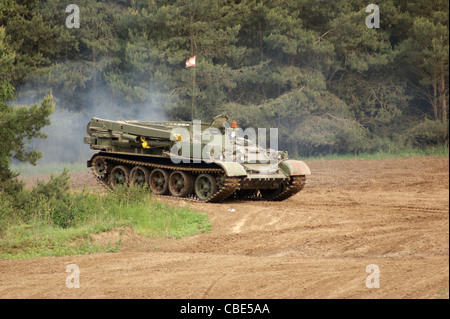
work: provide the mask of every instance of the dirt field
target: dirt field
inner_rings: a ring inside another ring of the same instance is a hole
[[[322,161],[307,162],[312,172],[304,191],[283,202],[247,201],[229,201],[219,204],[188,203],[182,200],[162,199],[175,205],[189,205],[208,214],[213,224],[211,233],[180,239],[149,239],[136,235],[128,228],[123,234],[123,243],[120,252],[67,257],[0,261],[0,297],[5,298],[244,298],[280,298],[449,298],[449,158],[416,157],[400,159],[372,160]],[[74,263],[80,268],[80,289],[66,288],[66,267]],[[367,288],[365,279],[372,274],[366,271],[367,265],[377,265],[379,270],[379,288]],[[84,173],[73,174],[72,184],[76,189],[91,183],[91,175]],[[98,240],[118,240],[118,230],[99,236]]]

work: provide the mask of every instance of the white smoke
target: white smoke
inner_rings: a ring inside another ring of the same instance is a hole
[[[37,161],[36,172],[41,165],[47,165],[75,163],[85,163],[94,152],[83,140],[86,135],[86,126],[92,117],[96,117],[111,120],[118,120],[131,119],[143,121],[162,121],[167,120],[167,114],[161,106],[160,99],[152,92],[148,92],[148,97],[144,103],[127,103],[121,104],[114,100],[103,85],[86,90],[84,100],[89,101],[89,105],[83,106],[80,111],[74,110],[70,102],[54,93],[55,109],[50,118],[51,124],[40,131],[47,135],[47,139],[33,139],[26,149],[40,150],[43,156]],[[12,106],[19,105],[29,105],[41,102],[44,95],[49,93],[49,89],[35,87],[37,82],[35,78],[32,85],[28,84],[18,88],[16,92],[17,98],[8,104]]]

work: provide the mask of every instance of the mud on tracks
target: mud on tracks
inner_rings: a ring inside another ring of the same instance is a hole
[[[183,200],[164,198],[160,199],[175,206],[189,206],[208,215],[213,225],[212,232],[181,239],[151,239],[142,237],[127,229],[119,253],[24,260],[0,260],[0,295],[5,298],[437,298],[449,298],[449,158],[425,157],[396,159],[370,160],[321,161],[308,162],[312,172],[304,189],[298,194],[282,202],[228,200],[219,204],[190,203]],[[72,262],[80,267],[80,289],[67,289],[65,267]],[[365,286],[368,264],[377,264],[380,270],[380,288],[370,289]],[[90,175],[84,172],[71,175],[72,188],[78,189],[84,186],[96,190]]]

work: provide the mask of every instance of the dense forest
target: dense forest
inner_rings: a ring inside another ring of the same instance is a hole
[[[449,3],[445,0],[420,0],[414,1],[392,0],[168,0],[95,1],[79,0],[1,0],[0,13],[0,113],[5,112],[14,100],[43,103],[36,107],[42,126],[52,103],[48,98],[51,92],[56,107],[93,116],[97,107],[102,106],[109,118],[114,120],[123,115],[118,110],[126,110],[143,120],[161,119],[182,120],[200,119],[208,122],[216,115],[224,112],[243,127],[278,127],[280,148],[299,156],[386,151],[405,148],[448,144],[449,82]],[[68,28],[67,21],[71,12],[65,9],[71,2],[79,6],[79,27]],[[369,27],[374,11],[365,10],[372,2],[379,7],[379,27]],[[36,133],[40,125],[22,129],[31,134],[12,135],[21,140]],[[196,67],[186,68],[185,61],[196,55]],[[1,138],[6,136],[5,120],[0,119]]]

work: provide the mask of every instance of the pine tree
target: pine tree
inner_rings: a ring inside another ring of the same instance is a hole
[[[35,164],[41,155],[39,151],[33,150],[27,150],[25,143],[33,138],[41,138],[46,136],[39,131],[45,126],[49,124],[49,117],[54,108],[54,105],[51,94],[46,97],[40,105],[36,104],[29,107],[24,106],[16,107],[11,107],[6,104],[7,100],[13,99],[14,89],[9,80],[9,75],[13,67],[14,53],[8,46],[5,40],[6,36],[4,27],[0,27],[0,77],[2,80],[0,83],[0,191],[3,187],[5,182],[10,180],[16,176],[10,169],[10,162],[12,157],[24,162],[28,162]]]
[[[423,1],[410,5],[406,9],[410,16],[408,25],[410,26],[410,35],[402,44],[401,51],[409,68],[414,91],[427,101],[433,115],[434,120],[438,120],[444,122],[448,122],[448,111],[449,105],[448,101],[449,65],[449,26],[448,22],[449,6],[448,1],[438,1],[429,2]]]

